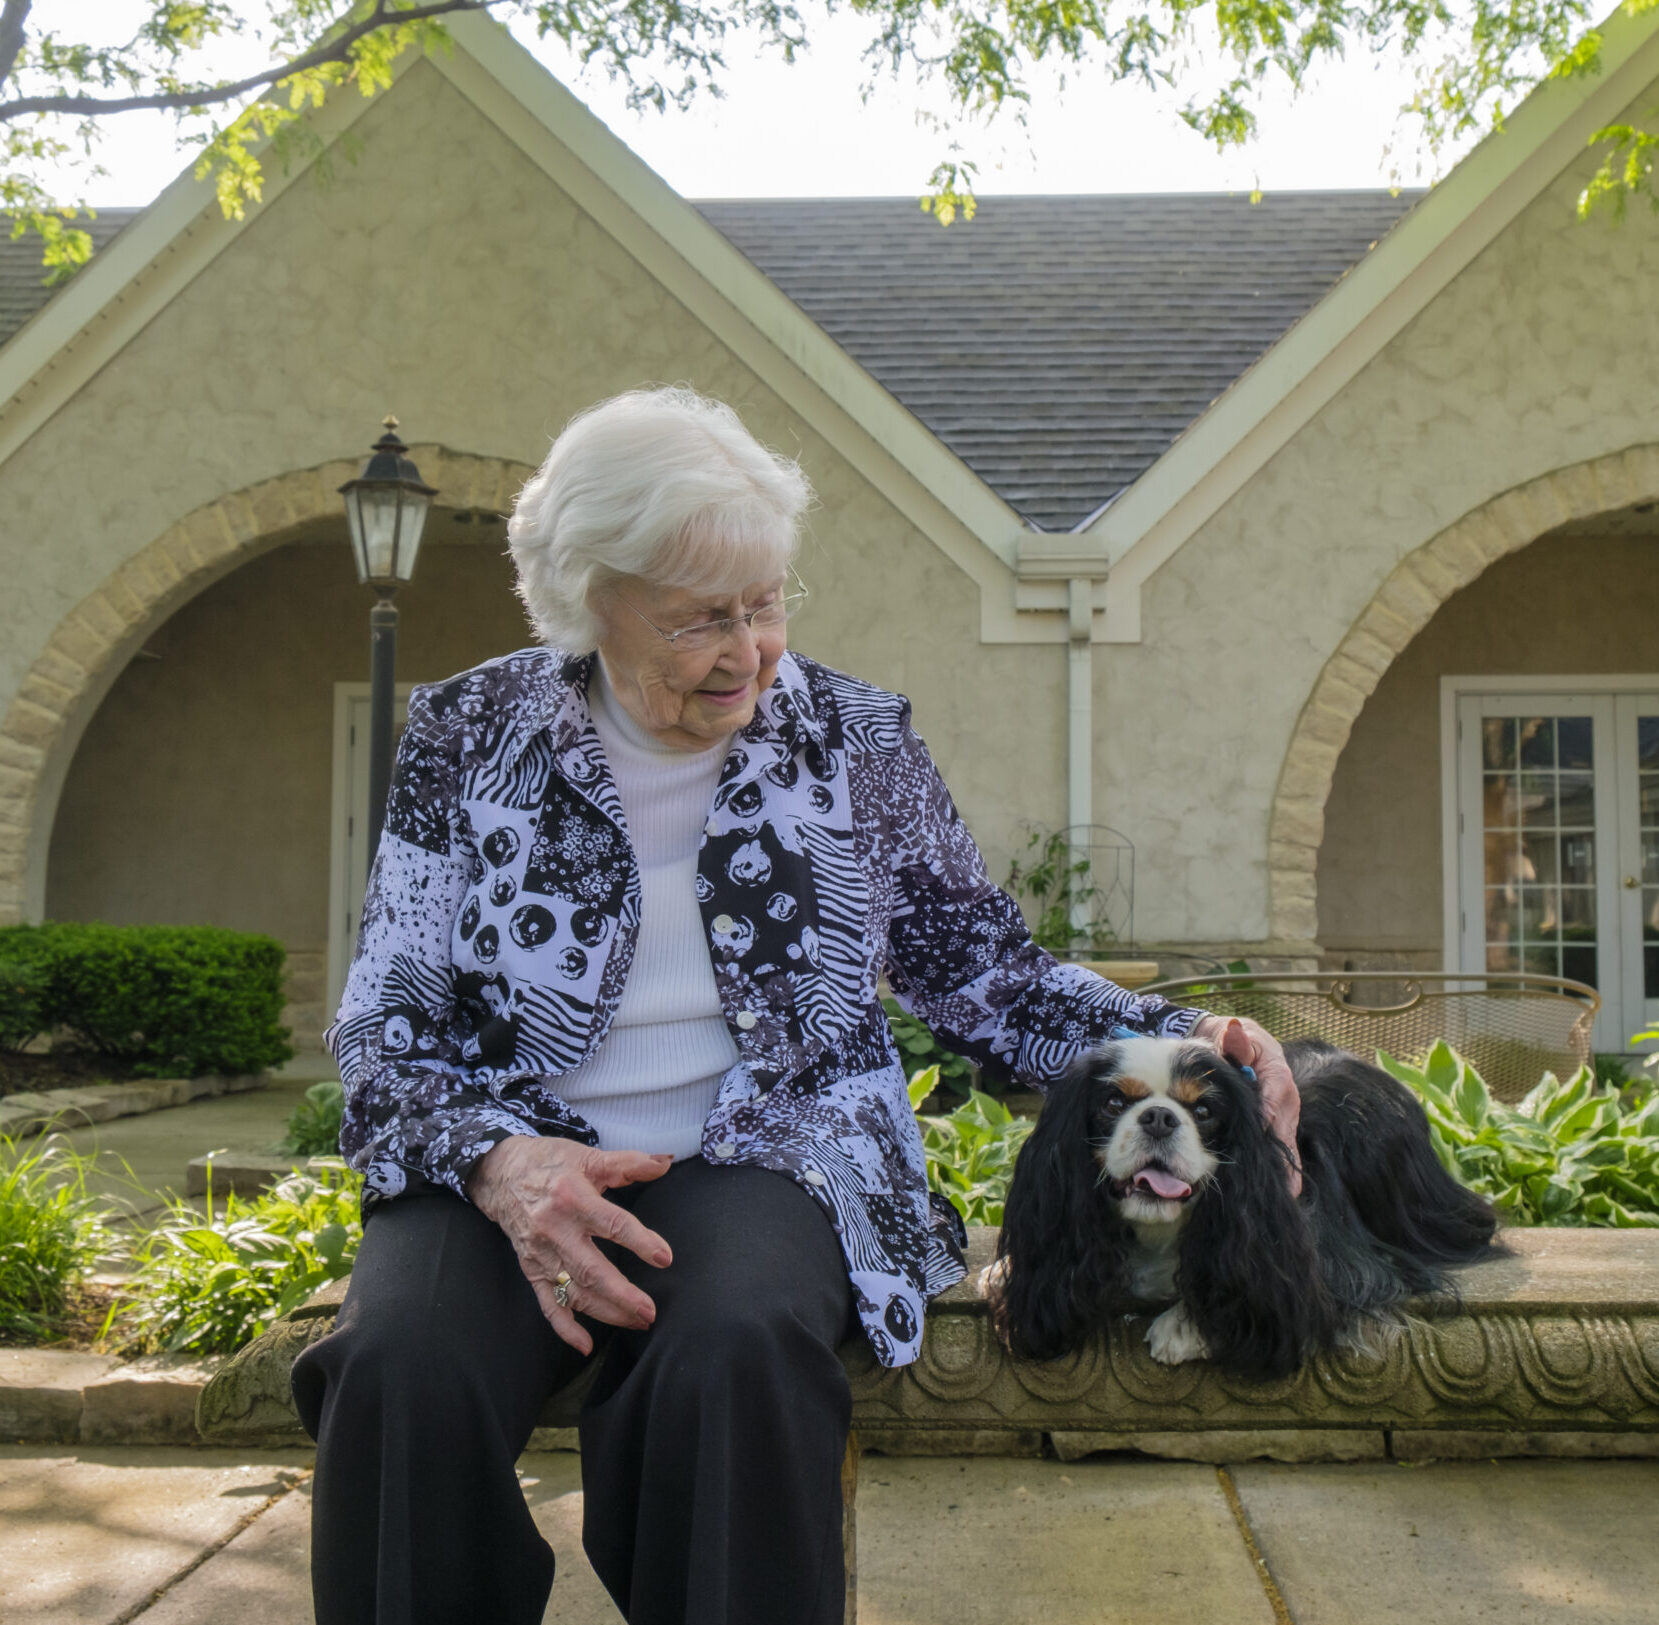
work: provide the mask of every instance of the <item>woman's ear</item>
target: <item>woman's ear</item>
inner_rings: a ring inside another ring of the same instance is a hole
[[[1076,1349],[1104,1322],[1114,1302],[1123,1298],[1127,1250],[1123,1230],[1090,1147],[1095,1058],[1087,1055],[1050,1092],[1036,1125],[1019,1156],[1007,1202],[998,1251],[1004,1266],[993,1314],[998,1333],[1017,1356],[1051,1360]]]

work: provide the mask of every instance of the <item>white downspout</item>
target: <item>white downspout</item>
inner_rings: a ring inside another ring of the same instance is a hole
[[[1089,827],[1094,822],[1092,798],[1093,761],[1092,691],[1093,687],[1093,580],[1087,576],[1072,576],[1068,582],[1068,787],[1067,822],[1072,834],[1071,863],[1088,861]],[[1073,902],[1072,925],[1082,931],[1088,926],[1088,904],[1080,899]]]

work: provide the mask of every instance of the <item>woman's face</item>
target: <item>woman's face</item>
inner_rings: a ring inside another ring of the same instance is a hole
[[[669,633],[710,621],[725,620],[756,609],[784,595],[785,577],[781,576],[726,598],[622,577],[607,585],[593,606],[602,626],[599,651],[615,693],[629,716],[663,743],[688,752],[710,748],[751,721],[760,693],[772,683],[787,640],[787,624],[752,628],[738,622],[713,648],[688,650],[671,645],[653,626]]]

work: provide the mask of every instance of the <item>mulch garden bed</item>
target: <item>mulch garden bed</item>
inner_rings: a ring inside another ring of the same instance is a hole
[[[94,1084],[131,1081],[136,1075],[129,1066],[118,1060],[88,1051],[56,1050],[41,1053],[0,1049],[0,1097],[21,1092],[88,1086]]]

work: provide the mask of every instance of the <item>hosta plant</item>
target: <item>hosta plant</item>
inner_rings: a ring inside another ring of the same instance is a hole
[[[966,1101],[946,1116],[919,1116],[931,1188],[951,1201],[967,1224],[1001,1226],[1007,1192],[1017,1155],[1033,1125],[1033,1120],[1014,1116],[1002,1103],[977,1090],[971,1090]],[[914,1073],[908,1082],[911,1105],[917,1108],[938,1085],[938,1069],[935,1065]]]
[[[349,1274],[362,1233],[359,1212],[360,1177],[342,1165],[297,1172],[252,1200],[229,1195],[222,1218],[206,1221],[194,1208],[179,1200],[140,1248],[131,1297],[120,1312],[127,1344],[136,1350],[226,1352],[240,1347],[329,1282]]]
[[[1659,1227],[1659,1096],[1633,1104],[1617,1092],[1599,1088],[1588,1066],[1564,1081],[1549,1073],[1514,1107],[1494,1101],[1483,1079],[1463,1057],[1440,1040],[1419,1068],[1379,1051],[1377,1061],[1411,1090],[1425,1107],[1437,1156],[1455,1177],[1495,1202],[1507,1223],[1527,1225]]]

